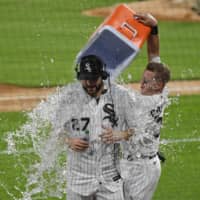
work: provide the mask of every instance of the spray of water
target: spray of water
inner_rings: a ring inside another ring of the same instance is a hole
[[[26,114],[28,119],[26,123],[18,130],[14,132],[10,132],[6,134],[7,150],[7,155],[13,155],[15,159],[16,166],[20,167],[22,172],[21,176],[25,179],[24,188],[18,188],[18,184],[14,187],[18,192],[17,196],[13,194],[2,184],[1,184],[8,196],[15,200],[22,200],[45,199],[49,197],[54,197],[61,198],[65,195],[66,183],[66,179],[65,175],[66,171],[66,146],[63,141],[63,137],[61,135],[59,130],[56,131],[56,129],[59,125],[59,121],[56,119],[55,112],[59,103],[60,98],[62,89],[58,88],[57,92],[49,97],[47,101],[43,101],[31,112]],[[52,129],[51,124],[48,122],[52,122],[55,128],[55,129]],[[19,184],[20,180],[17,181]]]
[[[70,103],[74,97],[63,98],[63,88],[58,88],[56,93],[48,97],[47,101],[42,101],[33,111],[27,114],[28,121],[18,130],[14,132],[10,132],[5,135],[7,135],[5,139],[7,143],[7,154],[15,157],[16,166],[20,167],[22,172],[21,176],[25,182],[21,183],[21,177],[16,178],[17,183],[14,189],[18,192],[17,196],[8,190],[5,185],[1,184],[1,186],[13,200],[27,200],[46,199],[50,197],[64,198],[66,189],[66,154],[67,147],[64,142],[64,134],[61,135],[60,124],[62,118],[68,119],[66,118],[73,116],[72,109],[69,109],[69,112],[60,112],[59,117],[55,114],[60,104],[61,99],[65,99],[65,105],[70,108]],[[71,89],[71,85],[65,86],[65,91],[66,91]],[[139,122],[142,119],[138,118]]]

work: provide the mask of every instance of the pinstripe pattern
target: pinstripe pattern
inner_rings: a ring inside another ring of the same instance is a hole
[[[62,89],[62,93],[57,111],[57,117],[60,127],[56,126],[55,128],[63,129],[63,126],[67,127],[69,137],[84,137],[84,131],[80,128],[85,124],[80,120],[84,118],[89,118],[90,122],[87,126],[87,131],[89,131],[89,140],[90,146],[86,151],[80,152],[76,152],[70,149],[68,150],[67,163],[67,186],[69,195],[67,199],[71,199],[76,200],[74,196],[75,195],[77,199],[93,199],[92,196],[95,196],[99,200],[103,199],[116,200],[123,200],[122,189],[122,183],[121,179],[114,181],[113,178],[116,178],[119,174],[118,170],[119,156],[119,144],[103,144],[100,139],[99,134],[102,134],[102,129],[103,119],[107,120],[103,107],[107,103],[111,104],[113,100],[115,107],[115,111],[118,118],[117,124],[114,128],[121,131],[123,127],[127,127],[134,128],[134,112],[129,113],[130,109],[133,110],[134,104],[134,96],[130,97],[126,89],[122,87],[112,84],[108,91],[111,87],[112,97],[109,91],[102,95],[98,103],[95,99],[86,94],[82,88],[81,84],[77,83]],[[71,124],[72,118],[77,119],[79,128],[77,128]],[[109,125],[109,120],[105,123]],[[88,197],[86,198],[82,198],[82,196]]]
[[[137,96],[137,109],[138,107],[137,115],[138,127],[135,132],[136,135],[129,141],[122,143],[123,149],[123,155],[124,159],[122,159],[120,167],[121,169],[122,176],[124,179],[124,184],[125,200],[150,200],[152,197],[159,179],[161,172],[160,162],[157,156],[149,160],[149,156],[156,155],[159,149],[159,143],[161,123],[164,110],[167,103],[167,96],[163,93],[164,94],[149,96]],[[126,159],[129,154],[132,157],[133,161],[129,161]],[[141,156],[147,157],[142,159]]]
[[[128,161],[126,164],[129,166],[129,170],[127,171],[130,178],[127,178],[124,182],[124,189],[125,199],[128,200],[150,200],[152,197],[155,190],[160,177],[161,171],[160,161],[159,161],[158,157],[156,157],[152,159],[140,159],[132,161]]]
[[[159,146],[160,133],[160,129],[162,125],[162,118],[164,110],[168,102],[167,96],[165,95],[157,95],[149,96],[137,95],[136,106],[137,109],[135,109],[137,114],[136,115],[137,127],[135,130],[135,136],[130,139],[127,143],[122,143],[123,149],[123,151],[126,158],[127,155],[131,155],[134,157],[140,157],[140,155],[148,156],[152,156],[156,154],[158,152]],[[156,112],[157,108],[159,108],[159,112],[158,112],[152,116],[151,112],[154,111]],[[158,119],[160,119],[159,123]]]

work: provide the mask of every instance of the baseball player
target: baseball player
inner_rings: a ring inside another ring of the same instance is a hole
[[[157,155],[159,148],[160,128],[161,128],[163,112],[167,102],[167,92],[163,90],[170,77],[170,73],[168,69],[164,64],[160,63],[159,50],[159,40],[158,35],[157,22],[155,18],[148,14],[139,14],[134,16],[141,22],[152,26],[152,32],[148,40],[148,42],[152,44],[148,46],[149,63],[144,71],[141,83],[141,95],[135,95],[135,105],[137,109],[136,113],[137,127],[133,130],[129,129],[122,132],[116,132],[111,129],[107,129],[102,140],[109,143],[114,141],[123,140],[122,145],[123,158],[120,164],[121,170],[121,174],[124,180],[124,194],[126,200],[150,200],[152,197],[157,185],[161,172],[160,162]]]
[[[137,111],[138,126],[135,130],[135,135],[131,137],[128,141],[122,143],[123,149],[124,154],[121,163],[122,177],[124,177],[125,184],[124,182],[125,199],[130,200],[134,199],[149,200],[151,199],[158,183],[161,172],[161,168],[159,159],[157,155],[159,148],[160,131],[162,124],[162,120],[164,109],[168,103],[167,94],[165,90],[160,93],[156,91],[158,90],[162,91],[164,85],[169,79],[169,72],[167,68],[160,63],[149,63],[146,68],[144,72],[143,77],[141,84],[141,91],[142,95],[137,95],[137,103],[138,113]]]
[[[105,70],[104,64],[101,59],[94,55],[89,55],[82,58],[76,69],[77,78],[79,81],[61,89],[60,96],[56,113],[56,119],[60,122],[58,127],[54,127],[55,131],[63,131],[67,136],[65,140],[68,146],[67,159],[67,200],[123,200],[123,186],[120,174],[118,169],[119,157],[119,150],[120,144],[106,144],[102,142],[100,136],[104,129],[110,126],[113,130],[120,131],[124,126],[135,127],[134,120],[134,100],[130,95],[127,89],[113,83],[110,83],[108,74]],[[123,104],[120,102],[123,97]],[[129,112],[130,108],[133,112]]]

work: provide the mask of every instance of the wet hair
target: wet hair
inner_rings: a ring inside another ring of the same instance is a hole
[[[155,73],[155,78],[157,81],[161,81],[164,85],[170,80],[170,71],[166,65],[162,63],[151,62],[149,63],[148,63],[145,70],[147,70]]]

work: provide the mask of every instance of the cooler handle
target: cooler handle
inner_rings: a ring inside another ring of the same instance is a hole
[[[123,29],[125,27],[126,28],[133,33],[133,37],[137,37],[136,36],[138,32],[137,30],[127,23],[125,21],[121,26]]]

